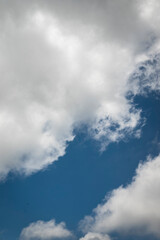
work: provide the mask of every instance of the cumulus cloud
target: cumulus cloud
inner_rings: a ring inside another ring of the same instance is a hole
[[[142,55],[146,57],[150,51],[158,51],[159,21],[156,5],[158,1],[152,1],[153,8],[152,13],[147,13],[147,5],[134,1],[121,0],[117,1],[102,1],[100,5],[98,1],[69,1],[65,2],[59,1],[21,1],[17,0],[13,2],[1,0],[0,13],[0,69],[1,73],[0,90],[0,179],[5,178],[9,171],[14,171],[28,175],[44,168],[64,155],[68,142],[74,139],[73,130],[82,124],[87,126],[91,136],[101,142],[102,150],[111,142],[116,142],[133,133],[140,120],[140,111],[135,109],[131,100],[125,97],[130,90],[137,89],[137,80],[132,86],[128,80],[135,67],[142,59]]]
[[[110,195],[106,197],[105,201],[97,207],[94,211],[94,216],[86,216],[84,220],[81,223],[81,228],[86,232],[95,232],[103,234],[111,233],[115,231],[121,233],[139,235],[137,234],[143,235],[152,234],[155,236],[160,237],[160,207],[159,209],[160,195],[160,155],[154,159],[149,158],[147,162],[140,164],[132,181],[128,186],[124,187],[120,187],[112,191]]]
[[[72,233],[68,230],[67,231],[66,226],[64,222],[62,222],[58,224],[56,224],[54,219],[47,222],[41,221],[39,221],[32,223],[27,227],[22,230],[20,237],[21,240],[26,240],[37,239],[41,240],[58,239],[64,239],[70,237],[70,238],[72,237]]]
[[[85,237],[80,238],[80,240],[110,240],[110,237],[108,235],[104,235],[97,233],[93,233],[91,232],[87,234],[86,233]]]

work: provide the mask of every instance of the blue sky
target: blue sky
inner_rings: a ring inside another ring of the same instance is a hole
[[[31,3],[24,1],[15,1],[15,5],[10,1],[1,0],[0,6],[0,29],[0,67],[1,71],[0,92],[0,132],[1,136],[0,145],[0,240],[7,240],[103,240],[154,240],[159,239],[160,219],[160,173],[160,79],[160,49],[159,14],[157,9],[160,5],[159,0],[146,0],[139,2],[123,0],[81,1],[48,1],[35,0]]]
[[[98,143],[88,138],[84,131],[78,133],[75,139],[68,147],[65,156],[46,169],[27,178],[16,176],[11,174],[6,182],[2,182],[0,186],[1,195],[0,200],[1,238],[10,240],[14,239],[18,239],[21,229],[28,225],[30,222],[34,222],[40,219],[47,221],[54,217],[58,222],[65,221],[68,228],[74,231],[79,235],[78,226],[79,221],[86,215],[91,213],[94,208],[101,202],[107,192],[109,192],[121,185],[127,185],[131,180],[140,161],[145,161],[148,155],[157,156],[159,153],[159,133],[160,129],[159,125],[160,117],[159,105],[160,103],[159,94],[151,94],[146,97],[138,97],[135,101],[138,107],[142,108],[142,114],[146,119],[146,123],[142,130],[141,138],[137,139],[133,138],[117,143],[110,144],[104,153],[100,153]],[[128,237],[121,235],[117,239],[132,239],[131,235]],[[152,235],[148,239],[155,239]],[[138,239],[147,239],[146,236]]]

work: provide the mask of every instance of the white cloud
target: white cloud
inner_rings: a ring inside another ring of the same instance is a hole
[[[97,233],[91,233],[91,232],[87,234],[86,233],[85,237],[80,238],[80,240],[110,240],[110,237],[108,235],[104,235]]]
[[[145,94],[149,91],[159,91],[160,89],[160,55],[159,53],[157,54],[151,55],[150,58],[149,58],[142,62],[137,66],[133,75],[132,74],[131,79],[133,82],[133,89],[135,86],[135,92],[141,94]],[[137,82],[137,84],[134,83]]]
[[[70,237],[70,238],[72,237],[72,233],[68,230],[67,231],[66,226],[64,222],[62,222],[58,224],[55,223],[55,220],[51,220],[47,222],[42,221],[38,221],[34,223],[32,223],[27,227],[22,230],[20,237],[20,239],[25,240],[37,239],[41,240],[58,239],[62,239]]]
[[[105,234],[115,231],[122,233],[138,235],[138,234],[143,235],[152,234],[160,238],[160,210],[159,206],[160,200],[160,155],[154,159],[148,159],[148,161],[142,164],[140,164],[136,172],[136,175],[128,186],[124,187],[120,187],[111,192],[110,196],[106,196],[105,202],[99,205],[94,211],[94,216],[87,216],[81,223],[81,228],[86,232],[95,232]]]
[[[0,94],[0,177],[5,178],[9,171],[16,171],[27,175],[44,168],[65,154],[65,150],[68,142],[74,140],[73,129],[83,124],[87,125],[90,133],[94,138],[100,141],[103,150],[108,143],[118,141],[131,134],[139,122],[141,112],[135,110],[131,102],[125,96],[134,87],[128,83],[128,78],[133,71],[142,54],[146,56],[147,52],[146,46],[151,45],[152,36],[157,37],[159,33],[154,24],[148,22],[148,18],[141,15],[144,7],[140,7],[136,1],[121,0],[117,1],[102,1],[101,5],[95,0],[90,2],[72,1],[67,2],[68,8],[64,2],[62,7],[62,1],[33,1],[32,2],[15,0],[14,4],[10,1],[2,1],[0,12],[1,19],[0,26],[0,69],[1,73]],[[93,11],[83,11],[92,5]],[[154,22],[159,23],[159,18],[154,18]],[[82,19],[82,11],[84,14]]]

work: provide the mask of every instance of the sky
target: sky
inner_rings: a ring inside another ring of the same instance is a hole
[[[156,240],[160,238],[160,124],[160,32],[159,27],[160,21],[159,12],[160,0],[66,0],[34,0],[30,1],[24,0],[0,0],[0,136],[0,240],[136,240]]]

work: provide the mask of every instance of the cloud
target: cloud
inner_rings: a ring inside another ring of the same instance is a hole
[[[37,239],[41,240],[58,239],[62,239],[70,237],[70,238],[72,237],[72,233],[68,230],[67,231],[66,226],[64,222],[62,222],[58,224],[56,224],[54,219],[51,220],[47,222],[41,221],[39,221],[32,223],[27,227],[22,230],[20,237],[20,239],[25,240]]]
[[[86,236],[79,239],[81,240],[110,240],[110,237],[108,235],[104,235],[97,233],[89,233],[85,235]]]
[[[160,156],[153,159],[149,158],[147,162],[140,164],[132,181],[128,186],[124,187],[120,187],[112,191],[110,195],[107,195],[105,201],[97,207],[94,211],[94,216],[86,216],[84,220],[81,223],[81,228],[86,232],[95,232],[103,234],[111,233],[115,231],[121,233],[139,235],[143,235],[152,234],[155,236],[160,237],[160,207],[159,209],[160,195]]]
[[[136,87],[135,91],[137,95],[138,93],[142,95],[152,91],[159,91],[160,89],[160,54],[158,53],[159,54],[154,54],[150,56],[151,57],[145,60],[145,61],[140,63],[136,68],[134,73],[131,76],[131,80],[133,83],[133,88]],[[134,83],[137,82],[137,84]]]
[[[137,89],[137,81],[131,85],[128,80],[135,67],[142,60],[142,55],[147,57],[150,51],[158,51],[158,40],[159,32],[158,28],[159,20],[155,6],[153,9],[154,15],[153,23],[150,16],[145,14],[146,5],[131,1],[122,0],[118,1],[102,1],[101,5],[98,1],[67,1],[67,5],[61,1],[23,1],[16,0],[13,5],[12,1],[1,1],[0,20],[0,69],[1,73],[0,94],[0,179],[5,178],[10,171],[16,172],[27,175],[31,174],[46,167],[64,155],[68,143],[74,139],[74,129],[86,124],[89,133],[94,139],[99,140],[103,151],[110,142],[116,142],[131,135],[137,135],[136,128],[140,121],[140,110],[136,110],[131,100],[126,97],[128,92]],[[153,6],[158,3],[154,1]],[[139,93],[138,89],[134,94]]]

